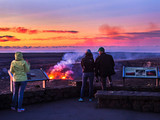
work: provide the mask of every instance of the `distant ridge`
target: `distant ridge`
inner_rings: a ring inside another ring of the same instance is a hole
[[[16,46],[0,46],[0,53],[13,53],[17,51],[27,52],[31,53],[29,52],[37,52],[35,53],[42,52],[85,52],[86,49],[91,49],[92,52],[97,52],[97,51],[100,46],[46,46],[42,47],[38,46],[35,47],[31,46],[22,46],[24,47]],[[160,53],[160,46],[102,46],[105,48],[106,52],[135,52],[152,53]]]

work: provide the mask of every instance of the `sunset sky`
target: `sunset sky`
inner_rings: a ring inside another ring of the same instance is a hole
[[[158,0],[0,0],[0,46],[4,47],[5,46],[21,46],[19,47],[26,46],[38,47],[51,46],[153,46],[160,46],[160,1]]]

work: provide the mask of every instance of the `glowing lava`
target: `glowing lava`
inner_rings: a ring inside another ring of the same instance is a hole
[[[64,76],[61,78],[64,80],[67,78]]]
[[[73,80],[73,71],[68,68],[66,67],[68,66],[64,67],[66,66],[60,67],[62,66],[58,67],[57,66],[55,67],[50,68],[49,72],[47,74],[49,78],[49,79],[53,80],[54,79],[60,79],[64,80],[68,79],[69,80]]]
[[[48,75],[49,79],[54,79],[54,75],[50,74]]]

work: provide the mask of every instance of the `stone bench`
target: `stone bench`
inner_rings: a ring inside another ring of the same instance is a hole
[[[160,112],[160,93],[158,92],[147,92],[129,91],[97,91],[97,94],[96,92],[95,96],[98,100],[98,107],[101,108],[110,108],[129,109],[138,111],[149,112]]]

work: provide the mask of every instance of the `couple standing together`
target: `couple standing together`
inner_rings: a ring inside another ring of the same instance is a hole
[[[93,95],[93,87],[94,73],[98,82],[100,77],[100,79],[102,88],[102,90],[106,90],[106,80],[108,76],[110,86],[112,86],[112,82],[111,75],[115,74],[114,68],[115,64],[112,56],[105,53],[105,49],[102,47],[101,47],[98,49],[99,55],[94,62],[93,56],[90,49],[87,50],[85,54],[85,56],[81,61],[81,65],[83,73],[82,76],[82,84],[80,97],[79,101],[81,102],[85,100],[83,100],[85,88],[85,86],[88,78],[89,80],[89,101],[92,101]]]

